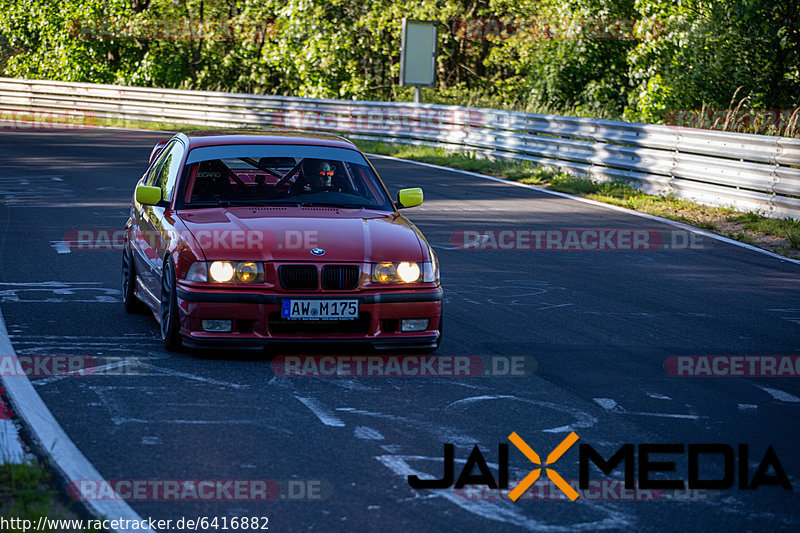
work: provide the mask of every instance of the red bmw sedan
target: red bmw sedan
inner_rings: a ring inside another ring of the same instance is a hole
[[[402,189],[394,202],[371,164],[350,141],[334,135],[287,131],[252,132],[216,131],[177,135],[154,146],[148,170],[137,183],[128,220],[122,274],[124,306],[130,312],[150,308],[160,325],[161,339],[168,350],[177,350],[184,346],[256,346],[276,342],[367,342],[378,348],[437,349],[442,335],[442,293],[436,256],[420,231],[398,210],[422,204],[422,189]]]

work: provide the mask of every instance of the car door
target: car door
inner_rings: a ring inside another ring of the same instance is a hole
[[[145,181],[146,185],[162,188],[162,201],[157,205],[140,205],[136,211],[138,216],[135,222],[140,232],[136,235],[136,243],[138,250],[137,270],[146,288],[157,300],[160,296],[161,274],[166,248],[173,230],[171,212],[169,207],[180,170],[185,148],[180,140],[175,139],[166,146],[155,163]]]

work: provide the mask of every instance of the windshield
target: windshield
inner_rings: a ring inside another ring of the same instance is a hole
[[[181,197],[184,208],[197,208],[217,206],[312,205],[359,209],[393,210],[393,205],[378,177],[361,154],[357,151],[338,148],[309,146],[253,145],[231,146],[233,145],[195,148],[189,153],[184,171],[185,183]]]

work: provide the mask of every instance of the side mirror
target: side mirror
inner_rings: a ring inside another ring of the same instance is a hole
[[[151,166],[157,157],[166,145],[168,141],[159,141],[154,147],[152,151],[149,159],[149,163],[148,167]]]
[[[403,189],[398,192],[397,208],[407,208],[419,206],[423,203],[423,190],[420,188],[409,188],[407,189]]]
[[[157,205],[162,199],[162,191],[160,187],[149,186],[145,185],[140,185],[136,187],[135,194],[136,201],[141,204],[148,205]]]

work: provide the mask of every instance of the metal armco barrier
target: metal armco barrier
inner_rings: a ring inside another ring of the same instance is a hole
[[[200,125],[212,127],[270,127],[339,132],[354,138],[435,146],[500,158],[523,160],[558,168],[599,181],[622,180],[645,192],[679,197],[710,205],[731,206],[744,211],[757,211],[769,216],[800,218],[800,139],[550,115],[428,104],[333,100],[46,81],[0,78],[0,118],[28,114],[74,115],[100,118]]]

